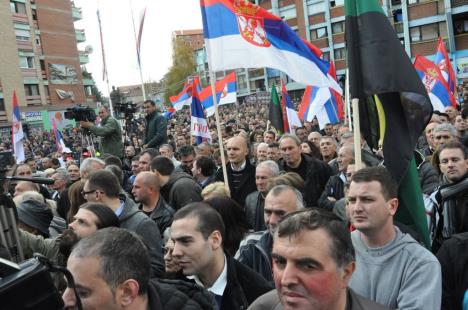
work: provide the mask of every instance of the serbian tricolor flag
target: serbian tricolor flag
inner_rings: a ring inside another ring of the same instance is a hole
[[[246,0],[200,0],[202,13],[205,42],[210,69],[214,72],[239,68],[249,68],[270,67],[284,72],[294,80],[300,83],[322,87],[330,87],[342,94],[341,86],[328,74],[329,68],[329,63],[319,58],[314,50],[299,37],[281,18],[272,14],[266,10]]]
[[[302,127],[302,124],[294,107],[292,101],[289,96],[286,88],[283,81],[281,81],[282,87],[281,96],[282,94],[282,101],[281,101],[283,112],[283,121],[284,125],[283,125],[285,133],[293,133],[295,128]]]
[[[456,107],[456,103],[455,99],[453,95],[449,90],[449,86],[445,80],[441,71],[438,66],[423,56],[417,55],[415,59],[414,66],[422,82],[426,89],[428,94],[434,110],[444,112],[446,107],[451,106]]]
[[[179,94],[175,96],[171,96],[169,99],[172,104],[173,108],[177,111],[181,110],[184,106],[190,106],[192,102],[193,84],[192,82],[187,81],[184,86],[182,90]]]
[[[316,117],[318,121],[320,130],[324,128],[327,123],[335,124],[340,122],[343,118],[343,103],[341,95],[332,89],[328,88],[322,88],[310,86],[307,86],[304,93],[302,101],[299,108],[299,117],[304,120],[310,122]],[[333,62],[330,65],[330,69],[329,73],[336,81],[336,74]]]
[[[176,110],[172,107],[168,108],[166,112],[165,111],[163,115],[166,119],[170,119],[175,111]]]
[[[439,37],[437,53],[436,54],[434,63],[438,66],[442,73],[449,87],[451,93],[455,95],[456,89],[456,79],[455,75],[450,59],[446,50],[444,40],[440,37]]]
[[[195,142],[197,145],[205,141],[211,144],[211,136],[206,118],[204,112],[202,103],[198,94],[199,86],[199,79],[197,78],[192,81],[194,91],[193,96],[193,100],[191,104],[191,135],[197,138]]]
[[[25,160],[25,153],[23,144],[24,134],[21,122],[20,112],[18,104],[18,98],[17,100],[16,90],[13,93],[13,100],[12,107],[13,105],[12,114],[12,133],[13,149],[17,164]]]
[[[63,138],[60,132],[57,128],[55,120],[53,120],[53,128],[54,134],[56,141],[57,151],[61,153],[72,153],[70,149],[65,145]]]
[[[236,80],[236,73],[232,72],[222,79],[215,82],[216,95],[218,106],[233,103],[235,103],[237,99]],[[202,90],[199,95],[201,99],[203,107],[206,111],[207,118],[214,115],[214,109],[213,98],[212,94],[211,85],[210,85]]]

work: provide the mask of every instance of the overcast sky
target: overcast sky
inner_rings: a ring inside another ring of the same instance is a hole
[[[76,6],[83,9],[83,19],[75,23],[75,29],[85,29],[87,41],[78,45],[82,51],[88,45],[92,46],[93,50],[89,57],[90,61],[86,66],[87,70],[92,73],[97,85],[102,92],[107,95],[107,85],[102,79],[102,58],[97,17],[96,12],[99,7],[100,11],[106,59],[110,85],[118,86],[140,84],[140,79],[137,62],[134,35],[134,31],[132,25],[131,6],[134,14],[136,31],[138,32],[140,16],[145,6],[147,6],[145,22],[141,47],[141,58],[144,81],[152,80],[159,81],[171,65],[171,35],[174,30],[197,29],[202,28],[201,14],[198,0],[74,0]]]

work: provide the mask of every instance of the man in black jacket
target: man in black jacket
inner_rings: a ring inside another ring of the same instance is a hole
[[[227,175],[231,197],[243,207],[244,207],[247,195],[248,195],[256,190],[255,177],[255,167],[250,162],[247,157],[249,151],[248,149],[247,140],[242,136],[238,135],[228,140],[226,147],[229,164],[226,165]],[[216,175],[216,180],[222,182],[224,181],[222,169],[219,169]]]
[[[171,238],[174,242],[173,257],[177,259],[184,275],[189,279],[206,288],[214,295],[219,309],[224,310],[246,309],[256,298],[270,290],[271,286],[257,273],[225,254],[223,247],[223,240],[225,233],[224,223],[220,215],[215,209],[204,203],[192,203],[176,212],[171,229]]]
[[[143,149],[149,148],[153,148],[158,149],[160,145],[166,143],[167,139],[167,119],[162,115],[157,112],[157,108],[155,102],[151,100],[144,101],[144,107],[146,114],[145,118],[146,120],[145,137],[143,145]]]
[[[327,182],[331,175],[331,169],[328,165],[321,161],[301,154],[300,141],[295,135],[285,134],[280,140],[280,150],[282,154],[283,160],[279,168],[287,172],[296,172],[302,177],[305,182],[304,199],[306,203],[306,207],[318,207],[318,200],[324,189]]]
[[[188,309],[192,310],[199,309],[213,309],[214,301],[208,293],[195,286],[189,286],[180,281],[164,281],[150,280],[150,261],[146,247],[136,235],[123,229],[115,228],[105,228],[80,241],[73,250],[68,260],[67,267],[73,275],[80,297],[83,309],[166,309],[171,310]],[[77,305],[76,296],[71,288],[67,288],[63,295],[64,309],[75,309]]]

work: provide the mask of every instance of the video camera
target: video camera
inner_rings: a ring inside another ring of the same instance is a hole
[[[77,105],[68,109],[64,112],[64,116],[66,120],[67,119],[78,121],[85,121],[94,122],[96,119],[96,114],[93,108],[81,105]]]
[[[137,112],[137,104],[135,104],[132,102],[128,102],[124,103],[116,103],[114,104],[115,110],[118,115],[119,119],[120,118],[130,119],[133,118],[133,114]]]

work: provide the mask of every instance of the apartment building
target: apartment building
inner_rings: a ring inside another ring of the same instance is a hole
[[[432,59],[436,51],[438,36],[443,38],[452,61],[457,77],[461,81],[468,78],[468,0],[381,0],[382,7],[396,31],[409,56],[413,58],[420,54]],[[323,58],[335,61],[338,78],[343,81],[346,70],[345,26],[344,0],[252,0],[252,1],[282,18],[302,37],[310,41],[323,51]],[[251,69],[236,70],[238,74],[238,96],[240,97],[262,91],[268,91],[274,81],[277,85],[281,74],[276,70],[265,68]],[[199,72],[206,78],[206,56],[203,50],[197,50],[195,56]],[[287,88],[296,99],[301,96],[304,85],[288,81]],[[219,71],[216,77],[221,77],[225,74]]]
[[[91,88],[94,84],[86,72],[82,72],[82,66],[89,62],[88,55],[91,50],[79,51],[77,44],[87,41],[83,30],[75,29],[74,22],[82,19],[82,13],[80,8],[75,7],[73,1],[67,0],[8,0],[0,2],[0,36],[2,44],[0,56],[0,127],[6,125],[11,116],[11,101],[13,90],[18,94],[20,109],[23,114],[23,119],[30,122],[34,125],[46,124],[45,128],[50,128],[48,113],[57,114],[57,110],[63,116],[63,110],[77,103],[81,104],[94,102],[95,98],[91,95]],[[38,113],[42,114],[42,119],[38,117]]]

